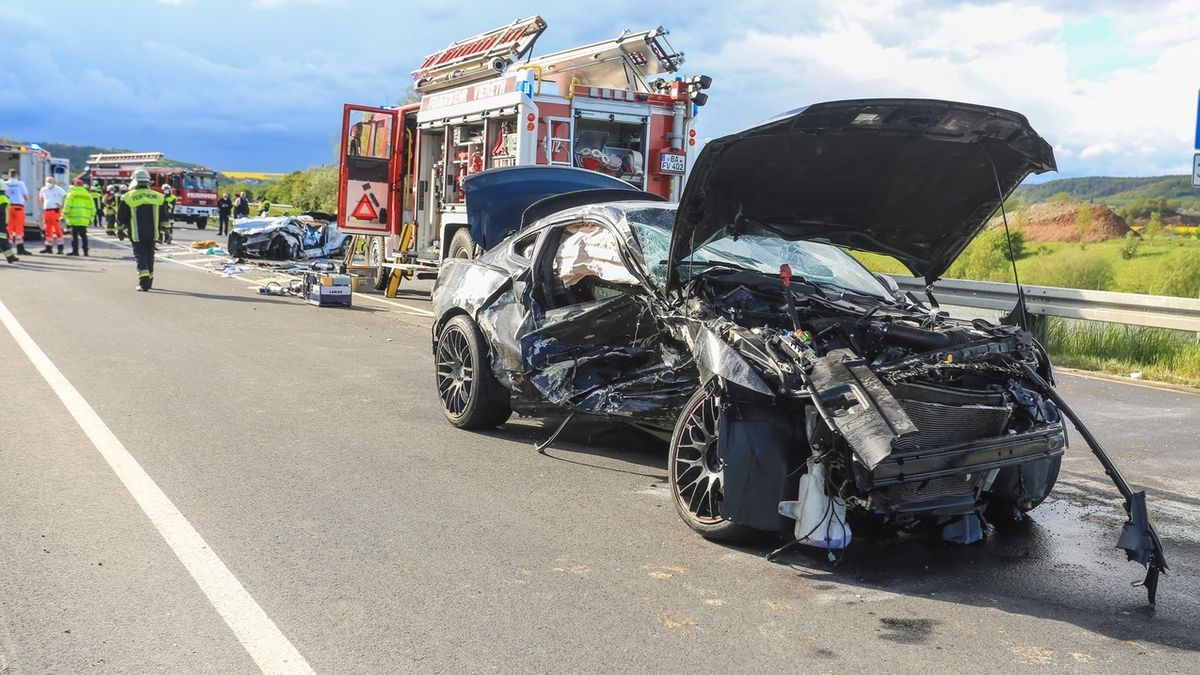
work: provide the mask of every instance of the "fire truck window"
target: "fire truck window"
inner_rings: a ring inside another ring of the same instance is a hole
[[[386,160],[390,156],[391,127],[392,119],[390,115],[357,110],[351,111],[347,128],[346,151],[347,156],[368,157]]]

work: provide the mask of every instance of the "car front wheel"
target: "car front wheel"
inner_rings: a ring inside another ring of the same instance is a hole
[[[509,392],[496,378],[492,371],[487,347],[479,330],[471,319],[463,314],[452,318],[439,333],[435,351],[435,374],[437,390],[446,419],[456,427],[464,429],[491,429],[505,422],[512,415]]]
[[[677,512],[686,524],[706,538],[717,540],[744,539],[754,531],[733,523],[720,515],[719,505],[723,497],[724,468],[717,451],[719,410],[717,397],[703,386],[689,399],[677,423],[671,439],[668,463],[669,484]]]

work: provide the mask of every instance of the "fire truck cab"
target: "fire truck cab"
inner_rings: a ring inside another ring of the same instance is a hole
[[[161,192],[163,184],[170,185],[176,198],[174,217],[175,222],[191,222],[200,230],[205,229],[209,218],[217,218],[218,183],[216,172],[200,167],[182,167],[165,165],[163,153],[154,152],[150,153],[114,153],[94,154],[89,157],[85,170],[80,176],[85,182],[96,183],[106,187],[110,184],[128,184],[135,169],[146,169],[150,174],[152,188]]]
[[[414,74],[420,102],[395,108],[346,105],[343,111],[338,220],[344,232],[369,236],[367,254],[369,265],[430,275],[445,257],[473,257],[478,251],[467,226],[463,181],[469,175],[496,167],[535,165],[578,167],[611,175],[647,191],[675,201],[681,192],[689,147],[695,143],[691,121],[698,106],[706,102],[709,77],[654,77],[677,71],[684,57],[670,48],[663,28],[621,34],[617,38],[522,61],[547,25],[537,16],[459,41],[427,57]],[[380,288],[386,275],[378,274]]]

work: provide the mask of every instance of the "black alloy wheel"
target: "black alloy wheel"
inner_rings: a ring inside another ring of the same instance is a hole
[[[452,318],[440,332],[435,351],[435,377],[438,394],[447,420],[456,427],[466,429],[489,429],[500,425],[512,415],[509,393],[494,376],[488,356],[488,350],[481,334],[473,322],[463,314]]]
[[[687,525],[707,538],[721,540],[745,538],[751,530],[733,523],[720,515],[719,504],[723,497],[723,466],[717,450],[718,440],[719,400],[706,388],[701,388],[688,400],[672,435],[668,464],[669,481],[677,512]]]

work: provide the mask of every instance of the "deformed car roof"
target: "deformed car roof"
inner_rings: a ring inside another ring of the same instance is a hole
[[[522,215],[529,206],[547,197],[576,191],[604,189],[636,191],[630,184],[613,177],[584,169],[561,166],[518,166],[492,169],[468,176],[463,183],[471,236],[474,242],[488,250],[520,227]]]
[[[1028,175],[1056,169],[1052,149],[1019,113],[973,104],[921,99],[864,99],[822,103],[791,111],[759,125],[709,142],[697,159],[682,196],[671,245],[668,284],[675,284],[674,264],[723,231],[733,235],[750,228],[789,239],[810,239],[892,256],[929,282],[939,278],[1016,186]]]

